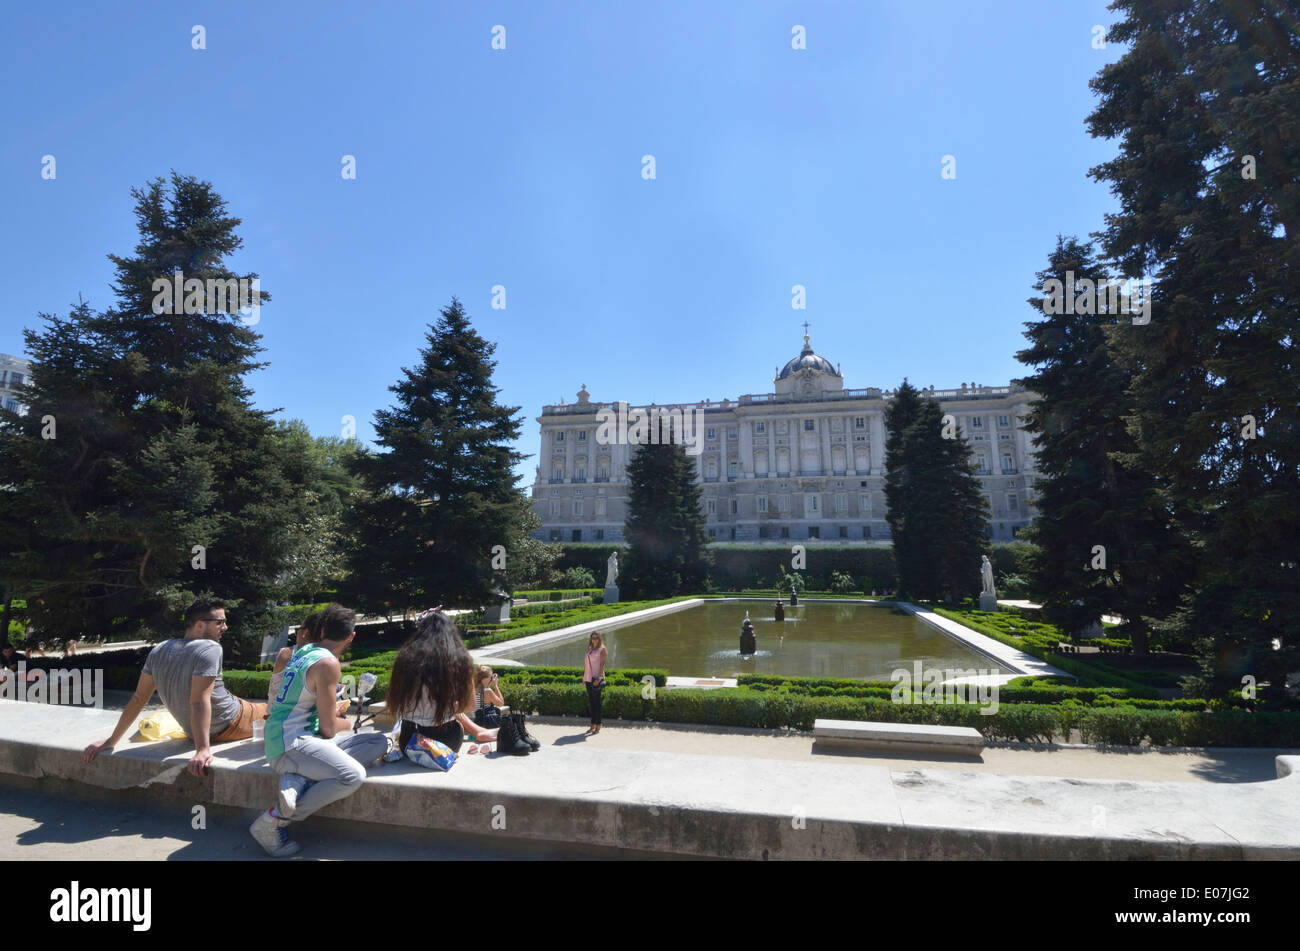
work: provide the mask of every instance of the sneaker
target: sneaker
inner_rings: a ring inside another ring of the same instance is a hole
[[[289,773],[281,776],[279,792],[276,811],[280,819],[290,819],[295,811],[298,798],[306,789],[311,782],[301,775]]]
[[[250,833],[271,857],[286,857],[297,853],[300,848],[299,844],[290,840],[287,834],[287,824],[282,824],[268,811],[260,814],[250,827]]]

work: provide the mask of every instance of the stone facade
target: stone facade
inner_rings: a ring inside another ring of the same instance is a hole
[[[722,542],[789,544],[793,540],[887,545],[889,539],[883,485],[885,445],[884,409],[893,392],[874,388],[846,390],[838,369],[812,351],[806,336],[803,351],[777,374],[773,393],[698,403],[641,408],[651,414],[677,411],[699,422],[698,442],[691,446],[710,538]],[[576,403],[544,406],[540,417],[541,449],[531,500],[544,526],[536,537],[553,541],[622,541],[628,494],[626,467],[636,446],[609,434],[608,419],[620,404],[592,402],[584,384]],[[1032,439],[1020,426],[1034,395],[1022,387],[962,385],[956,389],[927,391],[956,422],[980,468],[982,487],[991,504],[993,540],[1010,541],[1033,517],[1034,457]]]
[[[22,402],[16,387],[31,382],[31,362],[25,359],[5,354],[0,354],[0,406],[20,414],[25,414],[27,408]]]

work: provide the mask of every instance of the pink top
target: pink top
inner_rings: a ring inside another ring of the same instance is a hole
[[[603,647],[594,649],[588,651],[585,658],[585,665],[584,682],[597,682],[604,677],[602,654]]]

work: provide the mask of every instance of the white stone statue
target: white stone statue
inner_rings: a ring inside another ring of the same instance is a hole
[[[610,588],[615,586],[618,572],[618,566],[617,551],[611,553],[607,561],[607,576],[605,584],[605,588]]]
[[[996,596],[993,571],[991,563],[988,556],[984,555],[982,559],[981,571],[983,587],[981,593]]]

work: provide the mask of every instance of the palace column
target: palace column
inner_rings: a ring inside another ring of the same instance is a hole
[[[745,419],[739,423],[740,449],[740,478],[753,477],[752,421]]]
[[[831,449],[830,442],[831,436],[830,415],[822,415],[816,418],[820,433],[822,456],[822,474],[828,477],[832,472]]]
[[[885,464],[884,452],[885,434],[884,435],[883,410],[868,417],[868,424],[870,428],[872,443],[870,456],[873,473],[878,474],[883,472]]]

